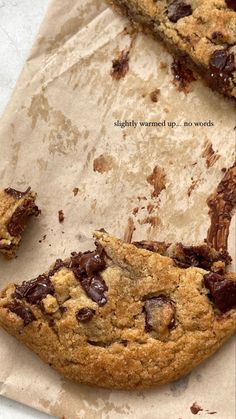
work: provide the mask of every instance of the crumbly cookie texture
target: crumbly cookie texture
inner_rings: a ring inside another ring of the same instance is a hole
[[[33,215],[35,216],[39,215],[40,211],[36,205],[35,206],[36,193],[32,192],[29,187],[24,193],[11,188],[7,188],[0,192],[0,252],[8,258],[14,257],[21,241],[21,237],[26,225],[27,219],[28,217]]]
[[[154,35],[164,40],[169,49],[181,57],[181,63],[185,59],[187,63],[193,65],[203,76],[211,88],[230,97],[236,97],[236,4],[235,0],[109,0],[109,2],[117,6],[120,11],[131,18],[134,21],[149,29]]]
[[[0,294],[0,323],[4,329],[39,355],[44,361],[67,377],[82,383],[109,388],[126,389],[144,388],[170,382],[188,373],[203,360],[215,352],[234,331],[236,327],[236,311],[234,307],[236,294],[236,280],[233,274],[220,274],[195,267],[181,268],[177,266],[172,258],[123,242],[101,231],[95,233],[96,241],[96,251],[81,253],[73,253],[67,261],[57,260],[51,270],[35,279],[19,285],[11,284]]]

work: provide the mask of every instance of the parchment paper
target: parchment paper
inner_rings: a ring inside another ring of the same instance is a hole
[[[112,234],[123,237],[128,224],[136,227],[133,239],[156,239],[190,244],[203,241],[210,223],[206,199],[215,189],[223,175],[221,170],[233,164],[235,149],[235,110],[232,103],[212,92],[200,80],[191,84],[189,93],[180,92],[173,84],[169,66],[173,59],[159,43],[144,35],[130,36],[124,28],[129,26],[128,21],[114,12],[102,0],[53,0],[36,42],[1,122],[0,137],[0,165],[1,187],[11,186],[22,190],[29,185],[38,192],[38,202],[43,216],[30,222],[17,258],[11,262],[0,260],[1,287],[9,281],[21,282],[42,273],[58,257],[66,257],[71,251],[88,249],[92,243],[91,237],[94,229],[103,227]],[[193,418],[189,407],[196,401],[203,409],[198,415],[209,418],[209,412],[216,412],[213,417],[221,419],[233,419],[235,415],[235,347],[232,339],[215,355],[179,382],[144,392],[119,392],[88,388],[65,380],[12,338],[0,331],[0,393],[9,397],[60,417],[90,419],[94,418],[183,419]],[[122,50],[130,50],[129,70],[125,77],[117,81],[110,76],[112,62]],[[125,121],[165,121],[166,127],[115,127],[114,122]],[[166,187],[156,197],[151,176],[155,167],[162,168]],[[233,228],[236,222],[233,218],[230,235],[230,252],[234,254]],[[214,126],[194,127],[194,121],[210,121]],[[156,89],[160,89],[157,103],[150,100],[150,93]],[[65,222],[59,225],[57,212],[62,209],[65,215]],[[213,155],[208,163],[206,149],[212,143]],[[187,122],[188,126],[168,127],[168,121],[181,125]],[[79,191],[75,197],[72,189],[77,187]]]

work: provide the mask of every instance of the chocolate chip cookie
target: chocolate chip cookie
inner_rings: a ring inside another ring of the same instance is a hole
[[[46,362],[68,378],[87,384],[110,388],[125,389],[144,388],[170,382],[188,373],[198,364],[217,350],[233,333],[236,327],[236,277],[232,274],[221,274],[196,267],[179,267],[173,258],[155,252],[125,243],[101,231],[95,233],[96,241],[96,250],[83,253],[72,253],[71,257],[63,262],[60,258],[48,272],[20,285],[11,284],[0,294],[0,323],[4,329],[35,352]]]
[[[163,40],[169,49],[181,58],[181,69],[184,63],[191,66],[201,74],[211,88],[227,96],[236,98],[236,4],[235,0],[109,0],[120,10],[134,21],[149,29],[153,35]],[[174,62],[174,71],[176,66]]]
[[[27,219],[30,215],[39,216],[40,211],[36,205],[35,206],[36,193],[32,192],[29,187],[24,193],[11,188],[7,188],[0,192],[0,253],[4,254],[8,258],[14,257],[21,241],[21,237],[26,225]]]

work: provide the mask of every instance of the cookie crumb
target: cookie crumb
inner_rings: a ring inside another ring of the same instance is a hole
[[[154,101],[154,103],[158,102],[160,94],[160,89],[156,89],[150,93],[150,97],[153,103]]]
[[[161,60],[159,67],[161,69],[166,69],[167,67],[167,63],[166,63],[162,61]]]
[[[197,415],[200,411],[204,411],[203,410],[195,401],[192,406],[190,408],[192,414]]]
[[[59,210],[58,213],[58,215],[59,223],[63,223],[65,218],[64,215],[63,210]]]
[[[139,211],[139,207],[135,207],[132,212],[133,215],[137,215],[138,211]]]
[[[77,187],[76,186],[73,190],[74,197],[75,195],[76,197],[79,191],[79,188]]]

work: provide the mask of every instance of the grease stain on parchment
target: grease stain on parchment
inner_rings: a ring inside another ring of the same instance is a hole
[[[48,129],[47,133],[43,141],[49,140],[49,153],[53,155],[57,153],[64,155],[75,149],[77,143],[81,135],[76,125],[59,110],[55,110],[49,103],[49,102],[43,90],[41,93],[37,94],[32,97],[30,106],[28,110],[28,115],[32,121],[32,129],[34,129],[39,121],[43,121],[47,123]]]
[[[31,104],[28,110],[28,115],[31,119],[32,121],[32,128],[33,130],[36,126],[39,119],[43,120],[44,122],[48,122],[49,118],[49,113],[51,109],[49,105],[49,103],[47,99],[44,95],[43,93],[38,93],[40,94],[37,94],[32,97]]]
[[[102,154],[98,157],[94,159],[93,164],[93,170],[102,174],[108,172],[114,168],[114,166],[115,166],[113,157],[106,153],[105,153],[103,154]]]
[[[157,198],[164,189],[166,189],[166,174],[164,170],[164,169],[157,165],[156,165],[153,170],[153,171],[147,178],[147,182],[154,188],[151,196],[154,198]]]
[[[58,401],[51,409],[51,413],[60,417],[64,413],[60,410],[63,405],[67,407],[66,415],[66,419],[106,419],[112,419],[113,414],[118,414],[122,417],[130,416],[129,415],[131,407],[126,402],[122,405],[115,404],[115,403],[109,400],[112,393],[110,390],[96,389],[90,387],[79,385],[75,383],[65,381],[62,386],[62,390]],[[76,402],[77,410],[74,409],[74,399]]]
[[[170,384],[170,388],[171,392],[174,397],[178,397],[182,395],[187,389],[189,384],[190,376],[189,374],[181,379]]]
[[[220,155],[216,152],[214,151],[213,146],[210,140],[206,139],[204,143],[204,146],[203,151],[201,155],[201,157],[205,159],[206,165],[207,169],[208,168],[212,167],[215,163],[220,157]]]
[[[83,22],[83,16],[76,16],[69,19],[62,25],[60,30],[57,35],[53,39],[48,41],[47,53],[51,53],[60,47],[71,37],[77,33],[80,26]]]

